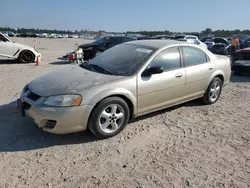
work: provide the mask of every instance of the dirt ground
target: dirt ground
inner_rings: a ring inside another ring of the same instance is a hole
[[[33,188],[48,187],[72,188],[83,187],[126,187],[130,188],[135,187],[147,188],[158,187],[170,188],[193,187],[202,188],[215,187],[222,188],[227,187],[250,188],[250,76],[236,77],[232,76],[230,84],[224,88],[220,100],[214,105],[206,106],[198,101],[193,101],[182,105],[145,116],[130,123],[120,135],[104,140],[98,140],[88,131],[76,134],[64,135],[54,135],[45,133],[29,120],[21,117],[17,111],[15,102],[25,84],[40,75],[63,66],[68,66],[66,61],[58,59],[73,49],[74,44],[88,42],[81,39],[23,39],[19,38],[15,41],[35,46],[43,55],[43,61],[39,67],[32,64],[20,64],[12,60],[0,59],[0,173],[0,188],[29,187]]]

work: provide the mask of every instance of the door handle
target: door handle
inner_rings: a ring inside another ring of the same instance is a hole
[[[174,76],[177,78],[181,78],[182,77],[182,73],[178,73]]]
[[[213,67],[209,67],[208,69],[211,70],[213,70]]]

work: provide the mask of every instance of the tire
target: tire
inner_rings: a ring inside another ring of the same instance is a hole
[[[88,127],[92,133],[101,139],[112,137],[120,133],[128,123],[129,119],[130,110],[127,103],[122,99],[118,97],[111,97],[109,98],[103,99],[94,109],[90,116],[90,118],[88,123]]]
[[[19,57],[18,58],[21,63],[33,63],[35,60],[35,55],[30,51],[22,51],[19,55]]]
[[[216,77],[211,81],[211,82],[204,95],[202,98],[202,100],[204,103],[210,105],[208,104],[213,104],[219,99],[222,89],[222,82],[220,78]]]

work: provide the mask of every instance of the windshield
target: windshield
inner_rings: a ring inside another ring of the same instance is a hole
[[[129,76],[134,74],[141,66],[145,61],[147,59],[154,53],[154,49],[145,46],[128,44],[122,44],[111,48],[107,50],[98,56],[89,61],[89,67],[101,73],[103,73],[122,76]]]
[[[110,37],[104,37],[99,39],[98,39],[94,42],[100,43],[104,43],[110,39]]]

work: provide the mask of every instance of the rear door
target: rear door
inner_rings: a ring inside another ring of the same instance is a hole
[[[13,57],[14,51],[14,46],[12,42],[11,42],[1,34],[0,35],[0,55],[3,56],[9,57]]]
[[[185,68],[186,79],[185,84],[186,90],[185,88],[186,96],[187,98],[191,98],[199,96],[203,94],[209,80],[212,75],[215,68],[215,64],[211,61],[209,57],[204,51],[199,48],[198,48],[191,46],[182,46],[183,59]]]
[[[138,112],[140,115],[160,109],[171,105],[180,102],[185,94],[185,69],[182,65],[180,56],[179,47],[170,47],[160,52],[151,62],[148,67],[152,67],[159,66],[163,68],[164,72],[159,74],[155,74],[148,76],[138,75]]]

